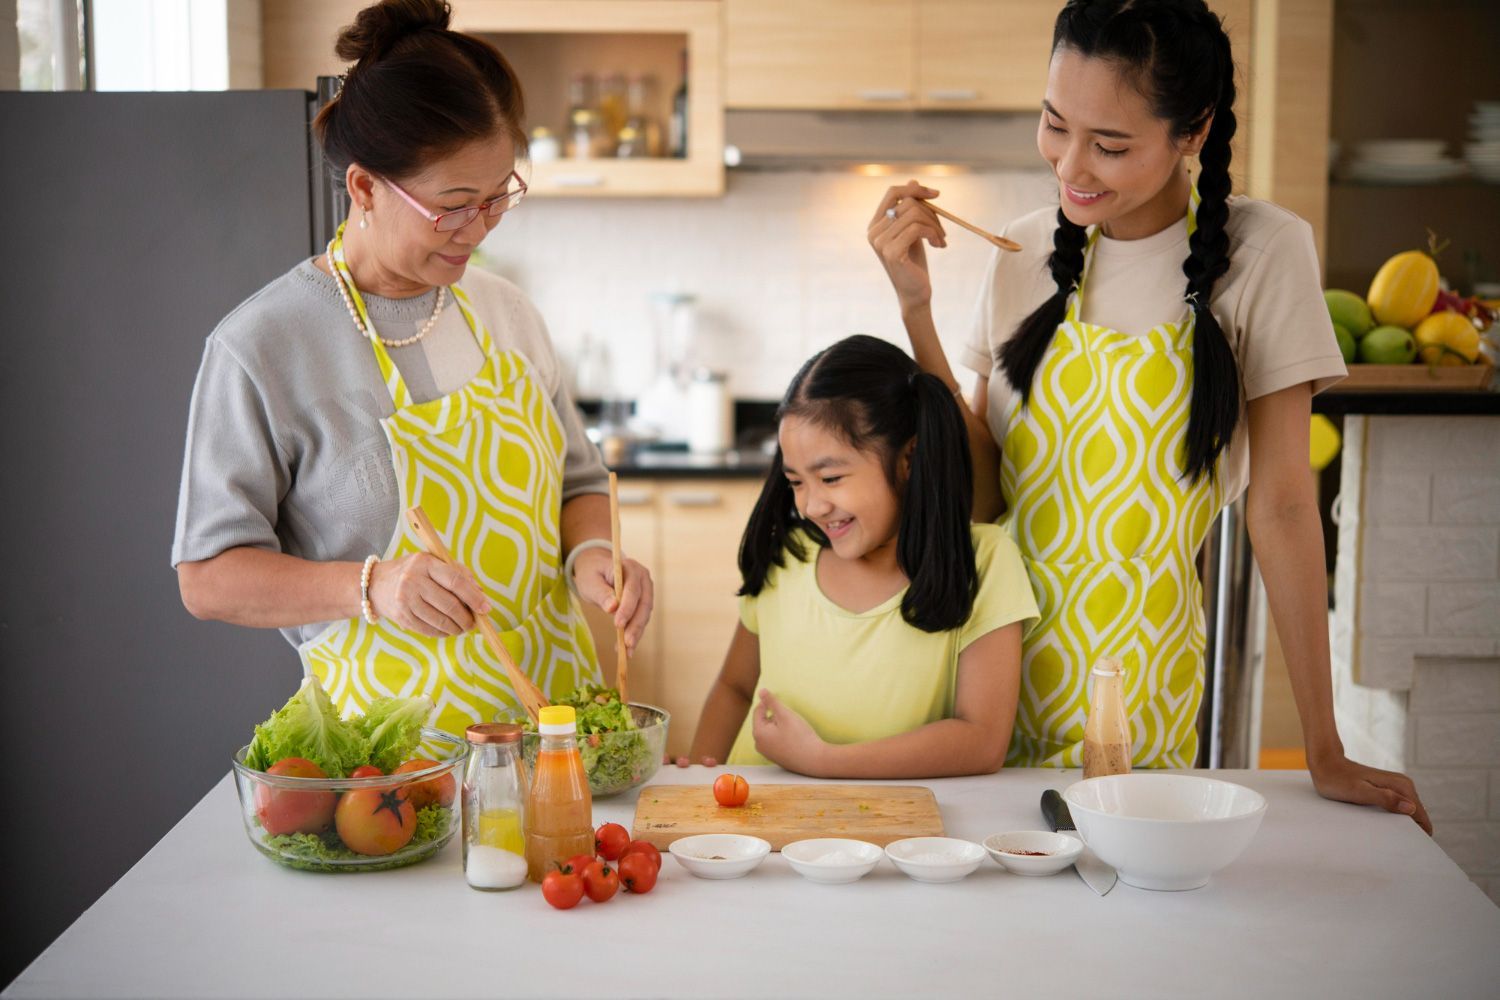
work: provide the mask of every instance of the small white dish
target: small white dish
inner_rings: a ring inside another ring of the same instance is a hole
[[[1082,840],[1066,834],[1043,831],[1018,831],[992,835],[984,840],[983,845],[990,855],[1001,867],[1014,874],[1029,876],[1046,876],[1056,874],[1074,864],[1083,849]]]
[[[693,876],[709,879],[730,879],[742,877],[759,865],[770,852],[771,846],[767,840],[752,836],[731,834],[701,834],[678,839],[669,845],[669,853]]]
[[[841,884],[855,882],[871,872],[885,854],[879,846],[862,841],[842,838],[816,838],[789,843],[782,848],[781,853],[795,871],[810,881],[825,884]]]
[[[920,837],[899,840],[887,845],[885,852],[898,869],[916,881],[932,883],[956,882],[968,876],[981,864],[986,855],[985,849],[978,844],[960,839],[943,837]]]

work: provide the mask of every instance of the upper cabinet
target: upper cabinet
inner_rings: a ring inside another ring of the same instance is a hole
[[[1038,107],[1046,76],[1050,37],[1060,0],[724,0],[726,40],[726,105],[732,108],[789,109],[867,109],[1030,110]]]
[[[453,0],[453,28],[491,39],[514,67],[525,89],[528,128],[547,127],[564,155],[544,159],[539,144],[528,181],[533,196],[639,197],[716,196],[724,190],[721,13],[717,0]],[[358,0],[307,3],[303,0],[262,0],[265,86],[311,89],[317,76],[339,74],[344,68],[332,51],[337,32],[365,5]],[[627,102],[634,96],[663,146],[658,155],[623,158],[614,155],[615,135],[610,135],[587,156],[571,156],[572,101],[577,81],[588,74],[597,88],[588,97],[611,132],[628,114]],[[675,111],[686,135],[679,155],[670,155]]]

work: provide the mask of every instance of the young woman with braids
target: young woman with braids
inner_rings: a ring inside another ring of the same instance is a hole
[[[1216,513],[1248,487],[1248,526],[1287,657],[1315,786],[1325,797],[1381,806],[1431,828],[1411,780],[1348,760],[1337,733],[1332,706],[1321,533],[1307,463],[1310,397],[1346,374],[1322,300],[1311,228],[1293,214],[1266,202],[1230,196],[1230,141],[1236,130],[1234,68],[1228,37],[1203,0],[1071,0],[1058,15],[1038,134],[1038,148],[1057,176],[1060,206],[1021,217],[1003,231],[1026,249],[996,256],[962,361],[979,374],[967,419],[976,475],[975,518],[1003,517],[1024,555],[1042,617],[1025,641],[1022,687],[1008,765],[1080,766],[1089,668],[1102,655],[1124,658],[1138,767],[1190,767],[1197,751],[1195,724],[1203,688],[1205,634],[1195,557]],[[959,391],[934,327],[924,243],[942,248],[945,230],[923,201],[939,193],[914,181],[886,192],[867,233],[897,292],[917,362]],[[1188,161],[1196,155],[1202,169],[1194,185]]]

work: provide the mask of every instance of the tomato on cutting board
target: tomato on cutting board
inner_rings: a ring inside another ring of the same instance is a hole
[[[725,774],[719,776],[714,782],[712,788],[714,796],[719,805],[727,807],[739,807],[744,805],[748,798],[749,792],[748,782],[742,776],[735,774]]]

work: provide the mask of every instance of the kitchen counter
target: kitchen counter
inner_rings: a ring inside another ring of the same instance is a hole
[[[535,887],[485,894],[464,885],[456,840],[426,864],[372,875],[319,875],[284,869],[257,854],[244,835],[231,779],[226,775],[170,833],[35,961],[3,994],[8,997],[441,996],[1007,996],[1490,997],[1500,979],[1500,912],[1408,818],[1319,799],[1304,771],[1215,772],[1265,793],[1270,807],[1258,835],[1242,857],[1200,890],[1178,893],[1138,890],[1122,883],[1098,898],[1070,870],[1047,879],[1010,876],[990,861],[957,885],[926,885],[909,880],[886,861],[860,883],[831,887],[806,882],[776,853],[743,880],[696,880],[667,855],[655,890],[561,912],[549,908]],[[950,835],[978,841],[992,832],[1040,827],[1039,793],[1071,783],[1080,772],[1026,769],[993,776],[930,781]],[[595,821],[631,822],[634,795],[596,802]],[[718,771],[666,767],[655,782],[704,784]],[[750,784],[806,781],[773,768],[744,768]]]
[[[759,449],[736,449],[720,454],[697,454],[684,451],[652,450],[638,450],[628,453],[624,459],[610,467],[622,478],[764,478],[771,466],[772,456]]]

